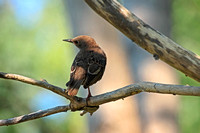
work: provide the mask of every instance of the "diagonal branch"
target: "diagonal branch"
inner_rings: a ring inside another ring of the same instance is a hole
[[[11,74],[0,72],[0,78],[15,80],[29,84],[35,85],[47,89],[64,97],[70,100],[70,105],[64,106],[60,106],[53,108],[41,111],[36,112],[26,115],[24,115],[10,119],[0,120],[0,126],[6,125],[10,125],[19,123],[30,120],[36,119],[60,112],[64,112],[68,110],[74,111],[78,111],[82,110],[84,111],[81,115],[85,114],[85,112],[87,112],[91,114],[95,112],[99,107],[99,105],[100,105],[125,98],[129,96],[137,94],[143,92],[159,93],[163,94],[184,95],[196,96],[200,96],[200,87],[189,86],[179,85],[164,84],[149,82],[143,82],[137,83],[120,88],[113,91],[102,94],[96,96],[90,97],[90,98],[86,103],[86,98],[76,97],[77,96],[73,97],[68,96],[62,88],[55,86],[50,84],[45,81],[41,81],[29,78],[24,76],[13,74]]]
[[[0,72],[0,78],[9,79],[15,80],[29,84],[37,86],[42,87],[51,91],[66,98],[70,100],[72,100],[72,98],[65,93],[65,89],[63,89],[59,87],[49,84],[47,81],[43,80],[42,81],[33,79],[20,75],[14,74],[10,74],[2,72]]]
[[[146,24],[140,19],[128,10],[115,0],[85,0],[86,3],[97,13],[125,35],[140,46],[141,47],[150,53],[154,55],[155,59],[159,59],[159,58],[168,64],[184,73],[186,75],[194,79],[199,82],[200,82],[200,56],[191,52],[191,51],[187,50],[173,41],[167,37]]]
[[[36,112],[31,113],[29,114],[16,117],[8,119],[0,120],[0,126],[6,126],[16,124],[27,121],[31,120],[36,119],[47,116],[57,113],[64,112],[68,112],[66,111],[70,110],[70,106],[68,105],[66,106],[59,106],[45,110],[40,110]]]

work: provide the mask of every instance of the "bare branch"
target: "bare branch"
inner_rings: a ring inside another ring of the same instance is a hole
[[[68,105],[66,106],[59,106],[45,110],[40,110],[36,112],[31,113],[29,114],[16,117],[8,119],[0,120],[0,126],[6,126],[16,124],[27,121],[31,120],[36,119],[47,116],[57,113],[64,112],[68,112],[66,111],[70,110],[70,106]]]
[[[15,80],[29,84],[45,88],[59,95],[63,96],[68,99],[71,100],[72,100],[72,97],[68,96],[65,92],[65,89],[63,89],[59,87],[49,84],[46,80],[41,80],[43,81],[33,79],[20,75],[14,74],[10,74],[2,72],[0,72],[0,78],[9,79]]]
[[[122,99],[129,96],[134,95],[141,92],[159,93],[164,94],[182,95],[199,96],[200,96],[200,87],[189,86],[179,85],[164,84],[149,82],[139,82],[141,83],[136,83],[110,92],[95,96],[90,98],[89,102],[88,100],[88,105],[93,106],[101,105],[102,104],[117,100]]]
[[[146,82],[136,83],[116,90],[102,94],[96,96],[90,97],[88,101],[86,103],[86,98],[76,97],[71,97],[66,94],[62,88],[52,85],[44,81],[35,80],[24,76],[13,74],[9,74],[1,72],[0,73],[0,78],[16,80],[22,82],[42,87],[49,90],[54,92],[70,100],[70,105],[64,106],[60,106],[50,109],[42,111],[35,112],[30,114],[4,120],[0,120],[0,126],[7,125],[15,124],[26,121],[43,117],[53,114],[66,111],[69,110],[74,111],[78,111],[82,110],[84,111],[80,114],[82,115],[88,112],[91,114],[95,112],[99,108],[98,106],[109,102],[119,100],[132,95],[142,92],[162,93],[163,94],[184,95],[196,96],[200,96],[200,87],[197,87],[180,85],[162,84],[158,83]]]
[[[115,0],[85,0],[86,3],[97,13],[110,23],[124,34],[129,38],[136,43],[141,47],[150,53],[154,55],[155,59],[159,59],[158,58],[162,60],[168,64],[184,73],[186,75],[194,79],[199,82],[200,82],[200,56],[191,52],[191,51],[185,49],[179,45],[177,44],[167,37],[146,24],[140,19],[128,10]]]

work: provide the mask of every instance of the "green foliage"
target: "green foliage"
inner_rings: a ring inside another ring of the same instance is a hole
[[[192,51],[197,54],[200,54],[200,11],[200,0],[190,0],[192,1],[184,0],[174,0],[173,3],[173,14],[172,12],[174,22],[173,25],[173,38],[174,36],[176,42],[186,48]],[[198,97],[189,97],[183,96],[185,97],[181,97],[181,99],[179,121],[182,133],[187,133],[192,132],[199,133],[200,131],[200,111],[200,98]],[[182,74],[180,74],[182,84],[186,84],[195,86],[199,86],[199,83]]]
[[[200,0],[190,0],[192,1],[184,0],[175,0],[177,1],[173,1],[173,20],[174,18],[173,25],[173,35],[177,42],[186,48],[189,49],[195,53],[200,54],[200,39],[199,35],[200,27],[200,4]]]

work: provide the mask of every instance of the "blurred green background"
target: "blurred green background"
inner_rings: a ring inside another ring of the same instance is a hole
[[[173,39],[187,49],[188,49],[199,55],[200,55],[200,0],[190,0],[192,1],[186,0],[174,0],[172,6],[172,18],[173,16],[172,33]],[[179,117],[180,131],[183,133],[187,133],[191,132],[200,133],[200,101],[199,97],[185,96],[183,96],[182,98],[181,96]],[[200,84],[197,82],[191,79],[186,77],[183,73],[179,73],[181,77],[180,76],[180,81],[181,83],[187,85],[185,84],[196,86],[200,86]]]
[[[68,18],[67,7],[62,0],[31,0],[27,1],[23,0],[0,0],[0,71],[10,73],[14,73],[23,75],[37,79],[44,78],[50,83],[64,88],[69,75],[68,75],[73,57],[75,53],[73,47],[61,41],[62,39],[72,37],[72,30]],[[0,119],[4,119],[28,113],[41,109],[46,109],[50,107],[67,104],[66,100],[46,90],[36,87],[17,82],[0,79]],[[173,21],[172,24],[172,38],[178,43],[196,53],[200,54],[200,0],[173,0],[171,9]],[[0,133],[42,133],[46,132],[51,133],[62,133],[66,132],[70,133],[81,132],[88,132],[87,117],[79,117],[79,112],[75,113],[68,112],[56,115],[11,126],[0,127]],[[200,101],[199,97],[182,96],[180,102],[179,123],[181,132],[186,133],[191,132],[200,133]],[[180,79],[182,84],[186,84],[198,86],[200,84],[180,73]]]

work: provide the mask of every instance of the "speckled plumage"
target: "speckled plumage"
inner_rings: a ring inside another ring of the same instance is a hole
[[[98,45],[93,38],[92,38],[88,36],[82,35],[71,39],[66,39],[62,41],[65,41],[70,42],[77,46],[80,50],[76,56],[71,67],[70,80],[66,83],[68,96],[69,95],[74,96],[78,93],[78,89],[79,89],[82,84],[84,88],[88,88],[88,97],[92,96],[91,95],[90,93],[89,86],[90,86],[94,84],[102,78],[105,69],[106,63],[106,56],[104,52]]]

